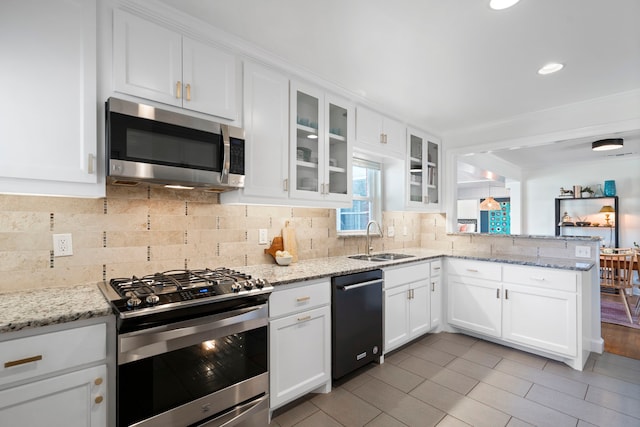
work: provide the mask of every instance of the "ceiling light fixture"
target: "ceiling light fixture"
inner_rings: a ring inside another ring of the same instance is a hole
[[[618,149],[623,147],[623,138],[611,138],[609,139],[605,139],[592,142],[592,151],[604,151]]]
[[[506,9],[513,6],[514,5],[520,1],[518,0],[490,0],[489,5],[493,10],[501,10]]]
[[[488,211],[493,210],[501,210],[501,206],[500,203],[495,200],[492,196],[489,196],[481,202],[479,206],[479,209]]]
[[[564,68],[564,65],[560,63],[548,63],[542,67],[538,70],[538,74],[542,75],[546,75],[554,73]]]

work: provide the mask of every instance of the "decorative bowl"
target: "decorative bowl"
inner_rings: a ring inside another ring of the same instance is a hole
[[[575,225],[582,227],[588,226],[592,224],[591,223],[587,221],[580,221],[575,223],[577,224]]]
[[[276,256],[275,259],[277,264],[282,266],[286,266],[290,264],[292,260],[292,256]]]

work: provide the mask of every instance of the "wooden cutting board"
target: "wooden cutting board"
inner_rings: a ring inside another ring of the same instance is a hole
[[[295,229],[291,223],[287,221],[284,228],[282,230],[282,234],[283,244],[284,250],[289,252],[292,257],[292,262],[297,262],[298,260],[297,245]]]

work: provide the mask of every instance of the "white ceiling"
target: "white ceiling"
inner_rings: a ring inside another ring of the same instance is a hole
[[[484,0],[160,0],[238,37],[292,64],[361,96],[384,111],[436,134],[459,130],[532,112],[640,88],[640,0],[522,0],[511,9],[492,11]],[[633,152],[635,156],[640,154],[640,132],[625,135],[625,148],[612,153],[596,154],[589,149],[591,140],[576,140],[520,150],[505,150],[493,154],[523,168],[549,165],[550,159],[559,162],[595,160],[593,156]],[[565,64],[565,68],[557,74],[539,76],[536,69],[552,60]]]

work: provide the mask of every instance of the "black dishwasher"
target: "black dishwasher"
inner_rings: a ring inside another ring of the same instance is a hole
[[[358,273],[333,277],[332,282],[332,378],[337,379],[371,362],[376,361],[382,356],[383,323],[382,296],[383,281],[382,270],[375,270]]]

